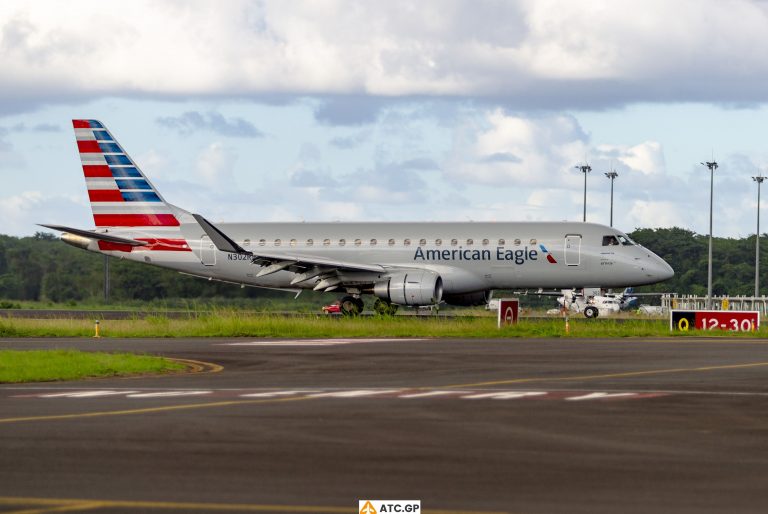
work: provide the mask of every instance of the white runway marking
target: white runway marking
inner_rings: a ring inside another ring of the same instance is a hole
[[[110,396],[120,395],[124,395],[132,393],[137,393],[140,391],[124,391],[102,390],[93,390],[91,391],[78,391],[61,393],[43,394],[38,396],[41,398],[90,398]]]
[[[305,346],[309,347],[316,346],[331,346],[352,344],[371,343],[403,342],[424,341],[424,338],[374,338],[362,339],[351,338],[347,339],[309,339],[287,340],[259,341],[228,343],[222,343],[218,345],[223,346],[273,346],[277,347],[286,346]]]
[[[571,401],[579,401],[599,399],[615,398],[629,396],[635,396],[637,393],[616,393],[596,392],[591,393],[579,396],[566,398],[566,400]]]
[[[570,391],[557,390],[549,391],[501,390],[476,389],[468,390],[407,388],[395,389],[374,388],[356,389],[339,389],[317,388],[277,390],[217,389],[210,390],[148,389],[143,390],[113,389],[76,390],[64,391],[52,388],[45,392],[29,393],[11,396],[17,398],[67,399],[96,399],[110,397],[121,397],[133,399],[174,398],[209,396],[220,398],[304,398],[331,399],[367,398],[446,400],[481,400],[509,401],[522,400],[573,401],[632,400],[653,398],[675,394],[667,392],[636,392]]]
[[[212,391],[165,391],[161,392],[152,392],[133,394],[128,394],[127,397],[130,398],[157,398],[170,397],[193,396],[205,395],[212,394]]]
[[[509,392],[498,392],[475,394],[464,396],[462,396],[462,399],[489,399],[500,400],[517,399],[535,396],[540,396],[548,394],[547,392],[537,392],[515,391]]]

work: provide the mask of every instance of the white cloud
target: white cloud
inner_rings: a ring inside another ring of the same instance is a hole
[[[602,161],[606,160],[610,160],[614,167],[618,164],[623,164],[625,168],[639,172],[645,175],[657,175],[665,172],[666,168],[663,149],[661,143],[654,141],[648,141],[632,146],[599,145],[596,148],[595,156]]]
[[[655,201],[633,200],[630,205],[627,214],[623,217],[630,227],[649,227],[653,228],[679,226],[681,220],[684,220],[686,216],[687,206],[679,202],[665,201]]]
[[[15,195],[0,197],[0,219],[2,219],[2,227],[0,233],[7,234],[30,235],[37,231],[49,231],[36,225],[36,223],[59,224],[67,226],[86,227],[92,222],[90,207],[86,206],[87,197],[74,197],[59,195],[51,197],[46,195],[39,191],[25,191]]]
[[[506,114],[501,108],[486,113],[484,122],[485,130],[478,131],[476,126],[462,127],[458,130],[470,132],[456,137],[462,142],[456,148],[460,154],[454,154],[453,160],[448,167],[449,176],[466,182],[490,185],[513,185],[540,186],[551,184],[553,180],[575,183],[575,179],[570,172],[573,165],[583,160],[588,151],[587,138],[574,118],[567,116],[554,116],[539,118],[532,118]]]
[[[221,189],[233,189],[237,187],[233,182],[233,168],[237,158],[232,149],[228,148],[220,142],[213,142],[206,147],[201,153],[197,162],[197,168],[198,174],[203,181],[209,185],[214,185]]]
[[[11,0],[0,3],[0,86],[9,110],[19,101],[38,102],[96,95],[317,95],[362,94],[393,96],[424,95],[489,96],[522,106],[603,106],[635,101],[766,101],[768,94],[761,85],[768,76],[768,38],[768,18],[765,4],[747,0],[609,1],[522,0],[516,3],[442,1],[407,3],[269,0],[257,3],[244,0],[212,3],[204,0],[182,2],[138,0],[110,2],[110,9],[94,9],[91,1]]]

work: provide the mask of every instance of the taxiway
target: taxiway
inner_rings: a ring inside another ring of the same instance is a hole
[[[768,500],[768,342],[760,340],[727,339],[537,340],[319,340],[209,339],[164,340],[0,339],[0,348],[73,348],[108,351],[137,351],[202,362],[198,374],[0,386],[0,512],[72,510],[100,512],[356,512],[357,499],[421,499],[424,512],[762,512]]]

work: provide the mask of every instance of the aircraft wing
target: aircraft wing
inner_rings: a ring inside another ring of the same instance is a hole
[[[297,283],[308,279],[335,272],[386,272],[388,269],[381,265],[323,258],[324,257],[301,254],[264,252],[260,251],[254,252],[244,249],[218,228],[197,213],[192,215],[209,237],[218,250],[226,252],[250,256],[253,263],[263,267],[256,277],[263,276],[283,270],[290,271],[299,274],[292,283]]]

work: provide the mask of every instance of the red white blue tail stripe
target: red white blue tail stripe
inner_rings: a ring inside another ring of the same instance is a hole
[[[94,120],[72,120],[96,227],[177,227],[180,223],[163,198],[101,122]]]

